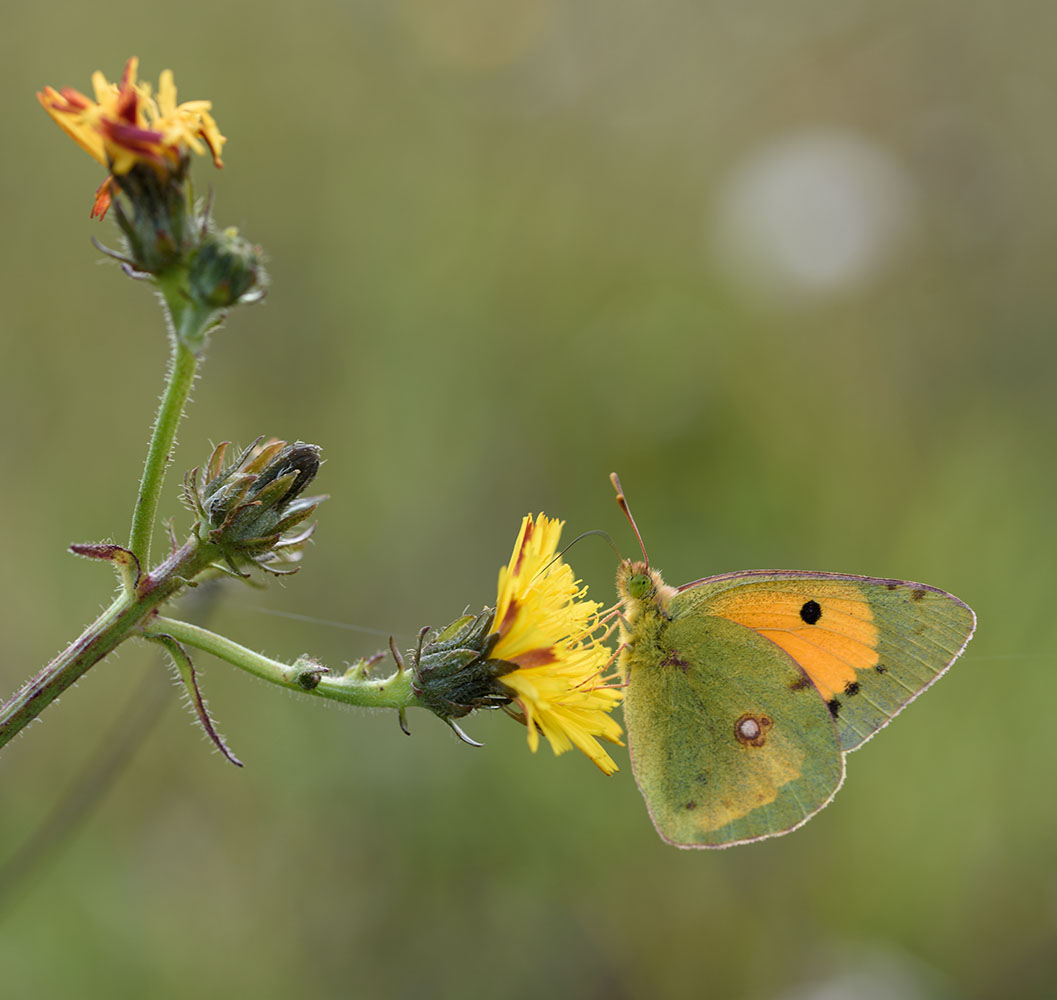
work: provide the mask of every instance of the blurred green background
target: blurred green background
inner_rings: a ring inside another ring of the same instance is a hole
[[[4,996],[721,997],[1053,997],[1057,942],[1054,564],[1055,154],[1054,4],[603,2],[204,3],[111,9],[62,1],[9,6],[0,18],[0,88],[5,126],[0,341],[0,456],[3,460],[0,681],[5,696],[78,632],[110,594],[109,571],[65,554],[68,542],[124,537],[167,351],[151,293],[100,260],[88,237],[116,243],[114,227],[87,219],[101,169],[60,134],[32,97],[44,83],[87,90],[95,68],[114,80],[134,53],[147,80],[171,66],[184,99],[210,97],[228,142],[223,172],[199,160],[196,183],[214,187],[217,215],[266,247],[275,283],[265,305],[238,312],[210,349],[162,507],[186,528],[176,483],[216,440],[271,434],[321,443],[327,460],[317,486],[332,495],[301,574],[264,592],[231,587],[213,625],[275,656],[310,651],[334,666],[380,647],[383,637],[267,615],[267,608],[395,633],[408,646],[418,629],[488,603],[524,512],[543,510],[567,520],[566,537],[604,527],[627,554],[636,548],[605,477],[619,470],[654,560],[672,584],[739,567],[801,567],[917,579],[949,589],[977,608],[980,632],[948,679],[849,761],[849,781],[832,806],[793,836],[723,852],[677,852],[656,838],[627,766],[606,780],[581,755],[528,754],[523,731],[498,714],[466,721],[485,749],[463,747],[435,718],[412,712],[410,740],[392,718],[300,700],[199,656],[209,703],[246,769],[231,768],[205,742],[152,650],[130,644],[90,674],[0,757],[0,858],[17,849],[68,790],[93,748],[158,695],[169,705],[90,816],[2,907],[0,973]],[[611,601],[614,554],[595,538],[569,557],[596,597]]]

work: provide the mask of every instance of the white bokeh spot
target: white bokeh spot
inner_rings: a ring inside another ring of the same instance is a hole
[[[720,186],[712,230],[712,244],[722,266],[749,288],[781,294],[826,294],[860,286],[872,279],[904,243],[913,222],[916,198],[912,180],[893,155],[869,139],[854,132],[828,129],[801,132],[778,140],[748,155]]]

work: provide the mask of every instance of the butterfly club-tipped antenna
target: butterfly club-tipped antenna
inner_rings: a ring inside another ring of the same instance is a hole
[[[642,537],[625,496],[617,473],[614,472],[610,474],[610,480],[613,485],[617,495],[617,502],[629,521],[638,540],[642,553],[645,566],[649,568],[649,561]]]

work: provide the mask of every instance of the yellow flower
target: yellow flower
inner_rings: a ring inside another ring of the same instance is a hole
[[[152,97],[150,84],[137,82],[138,59],[131,57],[118,84],[109,83],[98,70],[92,77],[95,101],[71,87],[57,91],[49,86],[37,94],[38,100],[57,124],[87,152],[107,168],[111,174],[98,190],[92,214],[101,218],[109,207],[116,178],[127,174],[140,164],[148,164],[160,173],[175,173],[190,150],[201,155],[210,152],[217,167],[223,166],[220,155],[225,140],[210,112],[210,101],[194,101],[177,104],[176,90],[171,70],[162,71],[157,97]]]
[[[609,683],[604,676],[613,654],[600,636],[599,603],[583,600],[587,588],[574,579],[572,570],[556,553],[563,523],[540,515],[535,519],[525,517],[509,564],[500,570],[495,621],[499,637],[488,658],[518,665],[512,672],[498,675],[499,682],[511,691],[522,722],[527,726],[529,748],[535,753],[542,732],[557,755],[576,746],[607,774],[615,772],[618,767],[596,740],[597,736],[620,745],[621,726],[609,715],[622,699],[623,691]]]

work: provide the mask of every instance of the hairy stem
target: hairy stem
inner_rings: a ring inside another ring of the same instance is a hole
[[[189,397],[198,364],[195,354],[175,335],[172,339],[172,353],[167,382],[153,429],[132,520],[129,548],[144,566],[149,564],[152,536],[162,487],[175,441],[177,429]]]
[[[0,707],[0,747],[4,746],[61,694],[126,639],[141,632],[144,623],[160,605],[172,597],[219,555],[217,549],[193,536],[152,572],[142,575],[134,590],[124,592],[72,643]]]
[[[299,692],[364,707],[401,709],[421,705],[413,691],[410,671],[400,670],[385,679],[366,680],[363,670],[355,668],[343,675],[330,675],[314,662],[302,659],[290,664],[272,659],[199,626],[156,615],[144,630],[147,635],[168,635],[182,643],[210,653],[268,682]]]

